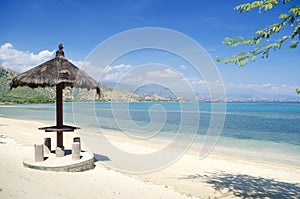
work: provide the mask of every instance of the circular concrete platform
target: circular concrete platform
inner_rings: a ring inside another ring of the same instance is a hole
[[[53,153],[45,154],[44,161],[40,162],[36,162],[33,160],[24,160],[23,163],[24,166],[29,168],[34,169],[49,171],[54,171],[59,172],[63,171],[68,172],[79,172],[89,170],[94,168],[94,155],[88,152],[80,152],[80,159],[78,160],[72,160],[72,154],[68,154],[62,157],[56,157],[55,153]]]

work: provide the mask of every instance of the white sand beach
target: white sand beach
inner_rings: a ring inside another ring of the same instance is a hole
[[[267,163],[241,159],[235,157],[211,155],[203,159],[192,153],[187,153],[175,163],[168,167],[155,172],[144,174],[128,174],[117,171],[107,167],[102,161],[95,162],[95,169],[83,172],[61,172],[43,171],[26,168],[23,165],[23,160],[33,156],[33,144],[43,143],[43,139],[46,135],[55,138],[55,133],[46,133],[37,129],[46,125],[38,122],[6,118],[2,116],[0,126],[0,198],[65,198],[300,198],[300,167]],[[114,136],[110,136],[111,140],[129,151],[138,150],[151,151],[152,145],[145,145],[138,142],[130,142]],[[67,148],[74,133],[64,133]]]

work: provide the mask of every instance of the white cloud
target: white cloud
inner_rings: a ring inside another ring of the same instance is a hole
[[[189,82],[193,85],[206,86],[207,84],[207,82],[203,80],[193,80]]]
[[[154,78],[152,77],[157,78],[175,78],[173,77],[177,78],[181,76],[182,75],[178,73],[168,68],[169,69],[161,70],[154,71],[150,71],[147,73],[147,77]]]
[[[102,73],[104,69],[101,67],[93,65],[94,64],[89,61],[80,61],[68,60],[80,69],[82,70],[92,77],[96,80],[98,80],[101,76]]]
[[[114,69],[121,70],[127,70],[133,67],[131,65],[121,64],[119,65],[114,66]]]
[[[111,65],[107,66],[103,69],[100,81],[120,82],[124,83],[133,84],[143,84],[151,82],[162,82],[166,83],[167,81],[170,85],[170,83],[175,84],[181,81],[186,81],[186,80],[183,74],[166,67],[162,66],[151,65],[146,65],[134,67],[133,65],[125,64],[121,64],[112,66]]]
[[[186,70],[188,68],[184,65],[180,65],[179,67],[183,70]]]
[[[295,89],[298,87],[296,86],[288,85],[284,84],[280,85],[276,85],[271,83],[257,84],[241,84],[227,83],[226,86],[228,92],[232,92],[247,93],[252,92],[265,94],[282,95],[294,95],[295,93]]]
[[[39,53],[35,54],[32,52],[28,52],[24,51],[16,50],[11,43],[6,43],[0,46],[0,65],[18,72],[23,72],[28,70],[33,67],[37,66],[42,63],[53,58],[53,56],[55,52],[55,50],[51,51],[47,50],[40,51]],[[103,68],[94,66],[90,62],[86,61],[80,61],[70,60],[73,64],[83,70],[95,79],[97,80],[101,75],[102,71],[103,73]]]
[[[123,64],[119,64],[121,65],[109,66],[105,67],[103,71],[104,71],[101,77],[101,81],[105,81],[118,82],[121,77],[126,74],[126,75],[130,75],[130,73],[128,72],[132,67],[132,65]]]
[[[133,67],[130,65],[125,64],[121,64],[119,65],[112,66],[108,66],[104,69],[104,73],[109,74],[111,72],[123,72],[127,71]]]
[[[260,86],[264,88],[269,87],[273,85],[271,83],[267,83]]]
[[[113,73],[106,74],[103,79],[105,81],[112,81],[112,82],[116,81],[121,77],[122,73],[120,72],[111,72]]]
[[[91,63],[88,61],[79,61],[69,60],[69,61],[79,68],[82,69],[91,67]]]
[[[11,43],[6,43],[0,46],[0,59],[1,65],[7,68],[14,70],[18,72],[23,72],[46,61],[50,59],[53,55],[55,51],[44,50],[39,52],[38,54],[34,54],[33,52],[28,52],[16,50]]]

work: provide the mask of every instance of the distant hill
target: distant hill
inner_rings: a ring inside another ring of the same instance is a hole
[[[20,87],[10,90],[9,83],[13,77],[15,77],[18,73],[6,68],[0,66],[0,103],[4,104],[17,103],[55,103],[55,88],[40,88],[32,89],[28,87]],[[105,101],[114,101],[125,102],[129,101],[133,102],[146,100],[138,94],[134,94],[125,90],[121,89],[116,89],[108,85],[100,84],[102,92],[102,97],[99,99],[97,99],[95,90],[88,91],[87,89],[75,89],[67,87],[63,91],[64,101],[92,101],[96,100]]]
[[[129,90],[133,92],[136,96],[139,96],[139,101],[186,101],[183,97],[179,96],[176,96],[169,88],[156,84],[149,84],[141,86],[140,87],[135,85],[123,84],[112,82],[104,82],[108,85],[112,87],[116,87],[122,90]]]
[[[153,84],[149,84],[142,86],[137,89],[136,89],[134,93],[139,94],[145,96],[157,95],[166,98],[175,99],[176,97],[174,93],[169,89],[165,87],[159,85]]]
[[[53,103],[54,101],[55,94],[53,90],[49,89],[44,89],[40,88],[36,89],[32,89],[28,87],[20,87],[10,90],[9,83],[11,79],[17,75],[17,73],[13,71],[0,66],[0,103]]]
[[[17,73],[13,71],[8,69],[1,66],[0,67],[0,77],[4,77],[10,79],[14,77],[14,75],[15,77]]]

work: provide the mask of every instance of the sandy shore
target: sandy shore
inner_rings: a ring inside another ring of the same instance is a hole
[[[300,167],[294,166],[282,165],[250,161],[233,157],[210,156],[204,159],[201,159],[192,153],[188,153],[181,158],[169,167],[151,173],[137,174],[128,174],[120,172],[110,168],[102,161],[95,162],[95,169],[78,173],[56,172],[49,172],[41,171],[25,168],[22,163],[24,159],[29,158],[33,156],[33,144],[42,143],[45,136],[55,137],[54,133],[47,133],[37,130],[38,127],[49,125],[38,122],[11,119],[1,116],[0,128],[0,198],[45,198],[165,198],[187,198],[191,197],[198,198],[300,198]],[[128,151],[139,153],[155,150],[155,146],[139,142],[131,142],[121,137],[113,136],[111,131],[108,135],[111,142]],[[70,142],[75,133],[65,133],[65,146],[70,148]],[[102,154],[109,158],[109,154]]]

